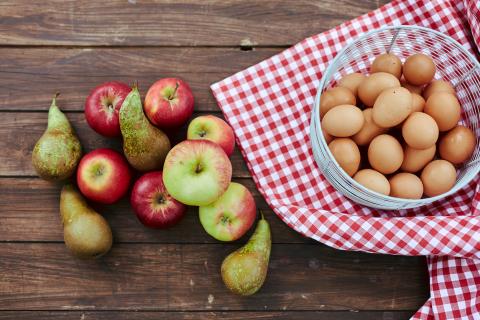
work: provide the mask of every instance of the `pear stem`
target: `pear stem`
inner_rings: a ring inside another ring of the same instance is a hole
[[[55,106],[54,105],[56,106],[56,100],[60,94],[60,92],[56,92],[53,97],[52,101],[51,106]]]

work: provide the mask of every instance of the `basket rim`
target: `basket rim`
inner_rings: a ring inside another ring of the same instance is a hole
[[[323,134],[316,134],[317,129],[321,132],[321,126],[320,113],[317,107],[319,104],[321,94],[326,82],[325,75],[330,73],[331,69],[335,66],[337,61],[342,57],[345,52],[354,42],[359,41],[381,31],[389,30],[410,29],[420,30],[436,34],[446,39],[454,45],[468,57],[472,61],[476,68],[480,68],[480,62],[457,41],[448,35],[433,29],[414,25],[399,25],[395,26],[389,26],[375,29],[365,33],[359,37],[353,39],[342,48],[330,62],[328,66],[323,73],[319,84],[317,87],[317,91],[314,103],[310,128],[310,137],[317,136],[317,140],[319,139],[320,143],[324,145],[329,158],[335,165],[341,168],[337,161],[334,157],[330,150]],[[366,188],[351,177],[342,169],[340,172],[341,175],[356,187],[365,192],[376,196],[390,202],[394,201],[402,204],[409,205],[408,208],[420,207],[445,198],[455,193],[473,180],[478,174],[480,170],[480,166],[477,167],[472,175],[462,187],[457,184],[448,191],[442,194],[432,197],[416,199],[408,199],[388,196]],[[385,206],[384,209],[392,209]],[[477,146],[479,140],[477,136]],[[338,192],[343,193],[337,190]]]

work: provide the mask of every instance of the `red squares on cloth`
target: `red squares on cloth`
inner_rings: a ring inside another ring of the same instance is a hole
[[[480,40],[480,1],[476,0],[400,0],[327,31],[309,38],[273,57],[212,85],[212,91],[227,120],[234,128],[239,146],[258,189],[278,216],[293,229],[309,237],[338,249],[402,255],[428,255],[431,297],[412,319],[480,319],[480,197],[478,176],[464,189],[442,201],[416,209],[395,211],[376,210],[361,206],[338,193],[323,176],[313,157],[310,142],[310,117],[318,84],[329,63],[349,41],[367,31],[389,25],[417,25],[431,28],[451,36],[471,52],[478,55]]]

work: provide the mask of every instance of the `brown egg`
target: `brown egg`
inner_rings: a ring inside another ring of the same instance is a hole
[[[395,55],[391,53],[385,53],[376,57],[373,62],[371,66],[371,73],[382,72],[390,73],[400,80],[402,73],[402,64],[400,59]]]
[[[389,179],[390,185],[390,196],[395,197],[409,199],[420,199],[423,194],[423,185],[421,179],[415,175],[410,173],[398,173]]]
[[[334,157],[340,166],[349,176],[353,176],[357,171],[359,167],[361,159],[360,152],[358,146],[351,139],[347,138],[336,138],[329,144],[329,148]]]
[[[364,81],[366,77],[363,74],[359,73],[352,73],[346,75],[342,77],[338,84],[339,87],[344,87],[348,89],[356,96],[358,95],[358,88],[363,81]]]
[[[439,145],[439,151],[441,158],[442,158],[454,164],[460,164],[468,160],[472,155],[475,149],[476,145],[476,138],[472,130],[464,126],[458,125],[441,138]]]
[[[356,104],[356,99],[352,92],[346,88],[342,87],[336,87],[323,92],[320,98],[320,116],[321,118],[331,109],[336,106],[345,104],[354,105]]]
[[[401,86],[409,90],[411,93],[415,93],[420,95],[422,94],[423,86],[416,86],[411,84],[406,81],[404,77],[403,76],[400,80]]]
[[[404,147],[404,159],[401,166],[402,170],[407,172],[414,173],[419,171],[425,167],[430,161],[432,161],[435,156],[436,149],[436,145],[434,143],[430,148],[424,149],[415,149],[408,146]]]
[[[454,166],[449,162],[445,160],[434,160],[427,165],[423,170],[421,174],[421,178],[424,188],[424,193],[429,197],[433,197],[444,193],[448,191],[455,185],[456,179],[456,171]]]
[[[383,134],[374,138],[371,142],[368,148],[368,159],[370,164],[372,168],[384,174],[389,174],[397,171],[400,167],[403,161],[403,150],[400,144],[392,135]]]
[[[341,105],[333,108],[326,113],[322,121],[322,127],[324,127],[326,132],[330,134],[335,137],[348,137],[353,135],[360,131],[364,123],[364,117],[362,111],[357,107],[353,105]]]
[[[372,116],[375,123],[379,126],[385,128],[393,127],[401,123],[408,117],[411,112],[412,104],[412,96],[408,89],[397,87],[386,89],[380,93],[374,104]]]
[[[425,104],[424,112],[430,115],[436,122],[440,131],[448,131],[456,126],[461,117],[461,107],[455,95],[447,92],[435,92],[430,95]]]
[[[387,179],[384,175],[377,171],[370,169],[363,169],[358,171],[353,178],[359,183],[365,187],[373,191],[377,192],[381,194],[388,195],[390,194],[390,185]]]
[[[386,128],[382,128],[377,125],[373,122],[372,115],[372,108],[368,108],[362,111],[365,119],[364,124],[360,131],[351,137],[357,145],[362,146],[368,145],[372,139],[381,134],[386,132],[387,130]]]
[[[329,144],[333,139],[333,137],[327,132],[326,132],[324,127],[322,127],[322,133],[327,144]]]
[[[442,80],[434,80],[427,86],[423,92],[423,97],[427,100],[433,92],[447,92],[456,95],[455,89],[453,87],[449,82]]]
[[[424,85],[430,82],[433,78],[435,74],[436,70],[436,66],[431,57],[419,53],[408,57],[405,62],[403,68],[403,74],[407,82],[414,85]]]
[[[438,139],[439,134],[439,130],[437,125],[435,121],[432,117],[425,113],[421,112],[413,112],[407,119],[402,126],[402,135],[406,143],[411,147],[417,149],[425,149],[430,147],[435,144]]]
[[[374,73],[369,76],[362,82],[358,88],[358,95],[360,99],[366,106],[371,107],[374,105],[375,101],[382,91],[389,88],[400,87],[400,83],[398,79],[394,76],[388,73],[382,72],[377,72],[379,73]]]
[[[425,102],[424,98],[420,95],[416,93],[412,93],[412,108],[411,112],[422,112],[424,108],[425,104]]]

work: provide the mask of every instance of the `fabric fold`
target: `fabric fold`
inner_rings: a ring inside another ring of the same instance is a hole
[[[417,209],[393,211],[374,210],[357,204],[341,195],[326,181],[314,160],[309,139],[310,117],[316,91],[323,72],[339,50],[354,38],[365,32],[389,25],[418,25],[437,30],[450,36],[472,53],[479,53],[475,43],[479,43],[478,17],[479,3],[473,0],[456,1],[452,0],[398,0],[326,32],[313,36],[274,56],[211,86],[214,95],[227,120],[235,131],[237,142],[258,189],[270,206],[283,221],[300,233],[338,249],[392,254],[433,256],[428,258],[431,288],[431,297],[412,319],[467,319],[480,318],[478,307],[478,289],[480,282],[478,263],[480,256],[480,195],[477,178],[462,190],[444,200]]]

